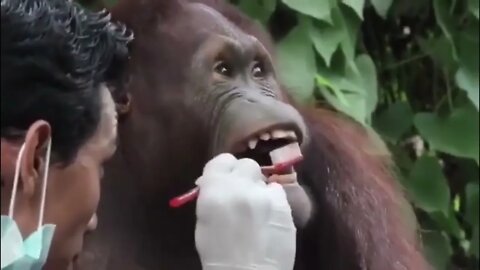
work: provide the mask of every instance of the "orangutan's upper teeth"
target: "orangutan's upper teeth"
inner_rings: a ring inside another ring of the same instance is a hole
[[[281,130],[275,130],[271,132],[272,138],[286,138],[288,134],[287,135],[287,131]]]
[[[250,149],[254,149],[256,146],[258,142],[258,140],[256,139],[251,139],[250,141],[249,139],[248,146]]]
[[[294,131],[279,130],[275,130],[271,132],[272,138],[277,139],[285,138],[296,139],[296,136]]]
[[[289,131],[287,132],[288,136],[289,137],[293,139],[297,139],[296,135],[294,131]]]
[[[265,141],[270,139],[271,137],[272,136],[268,133],[264,133],[260,135],[260,139]]]

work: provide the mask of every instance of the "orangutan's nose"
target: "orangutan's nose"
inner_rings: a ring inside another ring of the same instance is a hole
[[[87,225],[87,232],[89,232],[93,231],[97,228],[98,220],[97,215],[98,214],[94,213]]]

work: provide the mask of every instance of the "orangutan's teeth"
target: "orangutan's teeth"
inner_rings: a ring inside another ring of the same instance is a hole
[[[272,136],[268,133],[264,133],[260,135],[260,139],[266,141],[270,139],[271,137]]]
[[[297,139],[296,135],[294,131],[288,131],[287,133],[287,137],[291,138],[292,139]]]
[[[273,139],[277,139],[288,138],[294,140],[298,139],[297,138],[296,135],[294,131],[286,130],[275,130],[271,132],[272,136]]]
[[[251,139],[250,141],[249,139],[248,146],[250,149],[254,149],[256,146],[258,142],[258,140],[256,139]]]
[[[288,132],[284,130],[275,130],[271,132],[272,138],[277,139],[285,138],[288,137]]]

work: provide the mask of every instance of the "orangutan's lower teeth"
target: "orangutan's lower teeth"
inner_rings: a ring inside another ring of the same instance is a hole
[[[294,171],[293,173],[287,174],[277,175],[275,174],[267,178],[267,183],[271,183],[273,182],[284,185],[287,184],[292,184],[297,182],[297,175]]]

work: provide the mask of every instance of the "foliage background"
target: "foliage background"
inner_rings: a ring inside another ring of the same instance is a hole
[[[346,114],[383,138],[394,157],[398,168],[398,176],[415,208],[427,257],[437,270],[454,269],[479,269],[479,0],[230,0],[246,13],[268,28],[277,42],[281,76],[299,102],[329,106]],[[111,6],[117,0],[111,0],[104,3]]]

